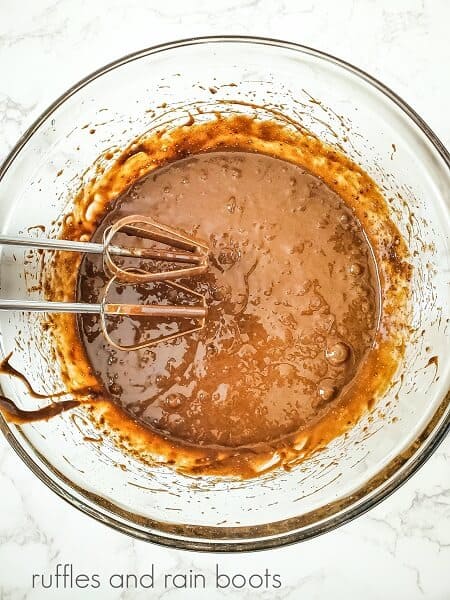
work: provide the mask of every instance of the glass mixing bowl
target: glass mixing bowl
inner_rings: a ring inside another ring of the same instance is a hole
[[[55,102],[22,137],[0,170],[0,221],[3,234],[44,235],[37,225],[46,226],[45,236],[58,233],[52,224],[69,208],[76,191],[94,172],[92,165],[110,147],[124,147],[137,136],[162,124],[170,106],[172,125],[186,121],[189,109],[195,104],[223,110],[263,113],[272,107],[300,122],[323,140],[337,145],[377,181],[391,207],[393,218],[410,246],[413,269],[410,335],[404,360],[390,390],[354,429],[290,472],[280,470],[246,481],[186,477],[164,466],[149,467],[122,453],[107,439],[97,443],[85,440],[98,437],[81,408],[47,421],[18,426],[0,420],[1,428],[14,449],[35,474],[64,499],[103,522],[136,537],[182,548],[221,551],[262,549],[302,540],[337,527],[373,506],[403,483],[431,454],[448,431],[450,367],[449,352],[449,156],[435,135],[412,109],[379,82],[349,64],[309,48],[273,40],[239,37],[193,39],[154,47],[116,61],[81,81]],[[4,313],[0,314],[1,350],[4,355],[14,349],[13,364],[26,375],[36,389],[49,392],[61,389],[62,384],[58,364],[51,360],[51,341],[39,315]],[[1,255],[1,295],[8,298],[38,297],[34,287],[43,264],[38,253],[4,248]],[[2,376],[2,391],[24,409],[37,406],[19,381]]]

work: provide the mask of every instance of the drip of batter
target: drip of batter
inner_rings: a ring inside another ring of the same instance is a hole
[[[229,151],[200,154],[165,166],[134,185],[114,203],[92,239],[99,240],[106,225],[127,214],[147,214],[206,242],[211,250],[209,273],[186,283],[206,296],[209,310],[206,328],[201,332],[136,352],[120,352],[110,347],[103,338],[97,315],[79,316],[79,329],[90,363],[111,399],[144,425],[165,436],[197,446],[237,447],[269,443],[309,426],[334,410],[343,389],[349,386],[373,341],[377,327],[379,286],[372,252],[359,224],[343,201],[323,181],[292,163],[260,154]],[[78,300],[96,303],[107,281],[100,259],[93,255],[83,259],[78,282]],[[121,287],[112,292],[111,301],[143,303],[168,298],[172,301],[184,301],[164,284]],[[121,318],[111,321],[111,333],[126,345],[141,339],[149,325],[143,319]],[[166,320],[159,325],[167,331],[181,325]]]

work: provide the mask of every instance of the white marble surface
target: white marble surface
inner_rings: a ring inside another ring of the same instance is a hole
[[[319,48],[352,62],[384,81],[403,97],[424,117],[446,145],[450,142],[450,122],[448,118],[449,80],[443,74],[449,63],[448,24],[450,20],[450,3],[446,0],[284,0],[203,0],[155,2],[151,0],[0,0],[0,158],[4,157],[17,138],[54,98],[87,73],[126,53],[165,41],[199,35],[241,33],[282,38]],[[4,440],[0,438],[0,598],[5,600],[49,598],[106,598],[110,600],[140,598],[219,598],[221,593],[213,589],[190,591],[165,590],[158,582],[154,591],[115,591],[105,586],[101,590],[63,592],[32,589],[31,573],[51,573],[57,563],[72,563],[76,572],[98,572],[103,579],[114,572],[146,572],[153,562],[158,571],[182,572],[191,569],[212,576],[217,561],[224,570],[251,574],[268,568],[282,577],[282,588],[261,593],[262,598],[320,600],[329,598],[351,600],[445,600],[450,598],[450,439],[445,442],[418,473],[382,504],[350,524],[314,540],[286,548],[254,554],[220,556],[174,551],[135,541],[92,520],[61,501],[28,471]],[[247,590],[224,593],[229,598],[254,598],[255,592]]]

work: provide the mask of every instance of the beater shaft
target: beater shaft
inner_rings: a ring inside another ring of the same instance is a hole
[[[0,236],[0,245],[24,247],[53,250],[98,254],[103,254],[105,250],[104,244],[92,242],[86,242],[58,239],[32,238],[13,236]],[[121,247],[114,245],[110,245],[109,250],[110,254],[123,257],[129,257],[162,260],[170,262],[175,262],[199,264],[203,258],[190,252],[172,251],[163,249],[149,248],[133,248]],[[169,237],[164,237],[164,243],[169,243]],[[155,235],[150,239],[155,239]]]
[[[9,310],[33,312],[68,313],[99,314],[117,315],[138,316],[144,317],[205,318],[207,309],[202,306],[160,305],[108,304],[75,303],[51,301],[34,301],[30,300],[22,301],[0,299],[0,310]]]

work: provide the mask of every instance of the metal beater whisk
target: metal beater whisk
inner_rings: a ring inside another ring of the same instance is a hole
[[[189,237],[146,216],[132,215],[120,219],[104,231],[102,243],[84,242],[66,240],[0,236],[0,245],[18,246],[41,249],[98,254],[102,254],[105,271],[112,276],[104,290],[99,304],[24,300],[12,300],[0,299],[0,310],[11,310],[41,312],[88,313],[100,315],[102,331],[108,343],[120,350],[136,350],[183,336],[203,328],[206,320],[207,310],[205,296],[172,280],[181,278],[185,279],[205,272],[208,265],[208,247]],[[112,339],[107,328],[107,317],[118,316],[184,319],[195,320],[197,324],[187,329],[145,341],[129,346],[120,345]],[[108,293],[116,281],[121,285],[125,283],[136,284],[159,282],[165,282],[174,289],[189,295],[198,301],[195,305],[173,304],[120,304],[107,302]],[[115,258],[134,258],[150,260],[177,266],[176,268],[158,270],[152,262],[153,270],[144,270],[140,268],[123,268]],[[119,233],[157,242],[160,247],[140,248],[113,244],[113,240]]]

